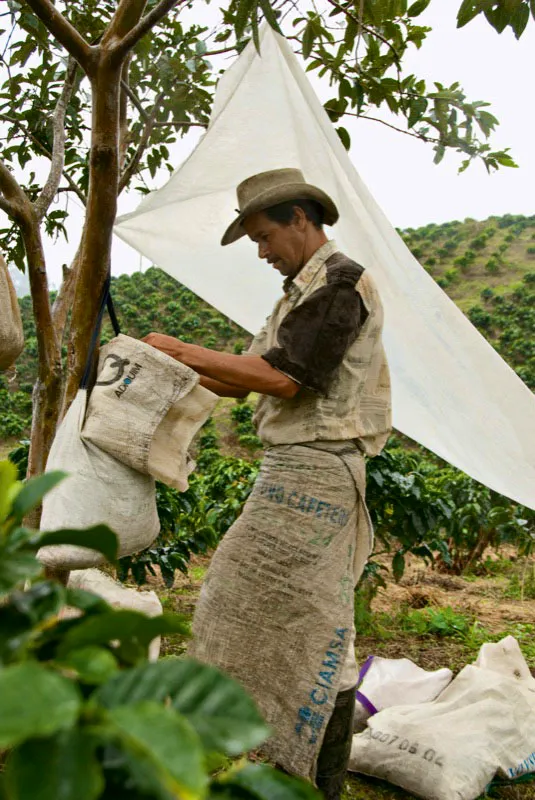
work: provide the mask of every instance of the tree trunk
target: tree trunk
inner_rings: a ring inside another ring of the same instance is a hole
[[[92,138],[90,158],[90,179],[87,208],[79,255],[79,263],[71,321],[68,351],[68,376],[65,394],[64,408],[68,408],[78,389],[87,358],[90,340],[110,260],[113,225],[116,217],[119,170],[119,108],[121,67],[111,63],[103,52],[97,71],[92,78],[93,109],[92,122]]]
[[[31,440],[28,469],[28,477],[44,471],[49,450],[55,433],[58,416],[62,382],[61,348],[53,325],[44,255],[38,220],[33,210],[27,212],[21,226],[29,268],[29,276],[38,347],[39,361],[38,377],[33,391],[33,408]]]

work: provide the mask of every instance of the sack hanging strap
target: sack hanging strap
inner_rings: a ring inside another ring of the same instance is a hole
[[[104,313],[107,308],[114,332],[116,336],[120,334],[120,329],[110,291],[111,277],[109,272],[103,287],[100,305],[94,329],[93,330],[84,371],[80,384],[80,389],[87,389],[91,375],[93,359],[97,343],[99,336]]]

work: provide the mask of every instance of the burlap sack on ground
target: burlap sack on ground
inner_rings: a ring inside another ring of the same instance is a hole
[[[68,584],[68,588],[80,589],[91,592],[101,597],[112,607],[137,611],[151,617],[157,616],[163,613],[162,605],[154,591],[140,591],[126,587],[102,571],[95,569],[88,569],[84,570],[75,570],[70,573]],[[156,637],[149,646],[149,661],[155,661],[159,658],[161,637]]]
[[[256,701],[275,734],[262,749],[266,755],[289,772],[314,780],[317,756],[341,681],[353,627],[353,589],[371,549],[371,530],[364,502],[365,467],[361,456],[353,445],[344,442],[337,453],[300,445],[283,445],[268,449],[257,480],[240,518],[234,523],[218,547],[204,581],[193,622],[194,639],[189,653],[202,661],[217,666],[241,682]]]
[[[80,389],[56,434],[47,463],[47,471],[62,470],[70,475],[44,498],[40,530],[52,530],[62,528],[81,529],[101,523],[109,525],[119,537],[119,557],[141,551],[150,545],[158,535],[160,525],[156,508],[154,479],[127,466],[90,443],[82,441],[80,435],[86,408],[86,391]],[[83,569],[100,565],[105,561],[104,556],[90,549],[67,545],[55,545],[40,549],[38,558],[47,566],[65,569]]]
[[[0,254],[0,370],[6,369],[13,364],[22,351],[24,344],[24,339],[21,315],[14,287],[4,258]]]
[[[188,485],[188,449],[194,436],[210,415],[219,398],[213,393],[199,385],[199,376],[193,370],[149,345],[121,334],[100,349],[98,377],[89,399],[86,418],[81,437],[136,470],[150,475],[184,492]]]
[[[426,800],[476,800],[498,772],[511,779],[535,771],[535,680],[530,676],[514,678],[471,664],[463,670],[435,701],[419,705],[389,708],[370,718],[367,730],[353,737],[349,770],[385,779]]]

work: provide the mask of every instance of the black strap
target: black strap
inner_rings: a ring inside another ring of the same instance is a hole
[[[100,331],[105,310],[107,308],[114,332],[116,336],[120,333],[120,329],[110,291],[111,277],[108,275],[103,287],[100,305],[97,317],[91,339],[84,371],[80,385],[81,390],[87,388],[91,377],[94,354],[100,334]]]

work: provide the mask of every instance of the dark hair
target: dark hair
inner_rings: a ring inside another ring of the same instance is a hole
[[[323,206],[318,202],[314,200],[302,199],[298,199],[293,201],[287,201],[268,208],[264,212],[270,220],[285,225],[289,225],[292,221],[295,214],[294,210],[296,206],[300,208],[304,211],[306,217],[317,229],[321,230],[323,226],[325,213]]]

